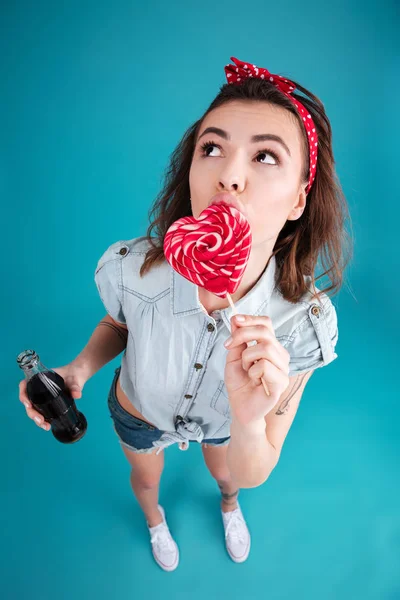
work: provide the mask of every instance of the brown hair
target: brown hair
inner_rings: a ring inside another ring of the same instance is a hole
[[[299,219],[287,221],[278,236],[272,254],[276,256],[277,266],[276,285],[285,299],[293,303],[297,303],[309,288],[304,277],[310,275],[315,297],[332,290],[335,294],[342,285],[343,271],[352,257],[352,246],[348,244],[348,256],[344,256],[345,245],[350,239],[344,227],[349,214],[346,200],[334,169],[331,126],[321,100],[294,81],[297,89],[310,98],[292,94],[311,114],[317,130],[318,140],[318,160],[315,179],[307,197],[306,208]],[[173,222],[182,217],[192,216],[189,182],[189,173],[198,134],[205,116],[214,109],[230,101],[259,101],[283,107],[295,116],[302,132],[303,168],[302,181],[307,183],[309,174],[309,159],[307,133],[296,108],[289,99],[269,81],[249,77],[240,85],[224,84],[202,118],[189,127],[171,156],[169,167],[165,175],[165,183],[149,213],[150,224],[146,236],[152,247],[147,252],[140,270],[141,277],[154,265],[164,261],[163,243],[166,232]],[[316,291],[314,282],[325,275],[329,276],[331,285],[323,290]],[[314,271],[321,253],[324,272],[314,281]],[[150,234],[156,227],[158,236],[153,239]],[[152,214],[156,218],[151,221]]]

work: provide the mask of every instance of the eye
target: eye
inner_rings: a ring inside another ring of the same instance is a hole
[[[221,146],[212,141],[202,143],[201,148],[201,154],[203,158],[211,156],[207,152],[209,148],[216,147],[221,149]],[[258,152],[257,157],[261,156],[266,154],[271,156],[275,159],[276,165],[279,165],[281,161],[276,153],[270,149],[264,149]],[[274,166],[272,165],[275,163],[265,162],[260,163]]]
[[[268,154],[274,158],[276,162],[277,166],[278,165],[280,164],[280,160],[277,154],[271,150],[267,149],[263,149],[265,150],[260,151],[257,156]],[[272,164],[270,163],[261,163],[264,164]]]
[[[206,142],[201,145],[201,155],[205,157],[210,155],[206,153],[209,148],[216,147],[220,149],[221,149],[219,145],[218,145],[212,141],[208,142]]]

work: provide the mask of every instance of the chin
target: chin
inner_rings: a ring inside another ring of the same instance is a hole
[[[208,206],[205,206],[200,209],[197,209],[193,210],[192,208],[192,213],[194,217],[194,218],[198,219],[201,214],[207,207]]]

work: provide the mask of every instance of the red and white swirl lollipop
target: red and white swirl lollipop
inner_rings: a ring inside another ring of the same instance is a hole
[[[237,313],[230,294],[234,293],[239,286],[248,262],[251,250],[252,238],[250,226],[245,216],[236,208],[225,202],[220,202],[203,210],[197,219],[193,217],[183,217],[174,222],[166,232],[164,240],[164,255],[172,267],[181,275],[196,285],[204,288],[220,297],[227,298],[233,310],[233,315]],[[266,393],[270,396],[265,380],[261,379]]]
[[[168,261],[177,272],[195,284],[204,288],[220,297],[224,298],[235,292],[241,281],[250,255],[252,239],[249,223],[243,214],[234,207],[224,202],[211,206],[202,211],[198,219],[191,217],[184,217],[175,221],[167,231],[164,241],[164,253]]]

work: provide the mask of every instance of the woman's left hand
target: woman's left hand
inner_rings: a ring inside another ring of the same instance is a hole
[[[229,398],[232,416],[241,424],[246,425],[259,421],[274,408],[283,392],[287,389],[289,382],[289,368],[290,356],[286,349],[279,343],[275,336],[270,317],[245,315],[245,320],[242,324],[236,320],[236,316],[231,318],[231,336],[233,340],[227,351],[224,379]],[[261,377],[265,380],[270,393],[269,397],[265,392]],[[248,347],[246,343],[256,340],[256,344]]]

